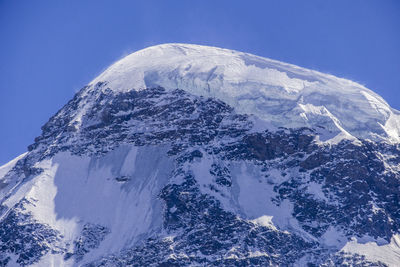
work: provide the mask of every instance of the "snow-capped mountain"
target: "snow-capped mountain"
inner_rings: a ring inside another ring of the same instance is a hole
[[[310,266],[400,266],[400,114],[372,91],[354,82],[280,62],[226,49],[184,44],[164,44],[138,51],[117,62],[81,90],[42,127],[42,133],[24,154],[0,168],[0,265],[11,266]]]

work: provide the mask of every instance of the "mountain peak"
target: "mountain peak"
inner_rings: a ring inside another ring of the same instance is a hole
[[[388,106],[384,100],[371,91],[355,83],[291,65],[230,50],[192,45],[166,44],[141,50],[114,64],[91,84],[80,91],[42,127],[42,133],[29,148],[29,152],[0,168],[0,266],[153,266],[205,266],[398,266],[399,259],[400,221],[399,205],[400,193],[400,145],[364,140],[358,136],[387,141],[398,135],[399,113]]]
[[[116,62],[89,84],[93,86],[99,82],[106,82],[108,88],[116,92],[125,92],[131,90],[142,90],[148,88],[162,87],[168,90],[181,89],[198,96],[213,97],[223,101],[235,108],[238,113],[252,114],[274,126],[287,128],[306,127],[322,129],[320,135],[322,141],[360,138],[400,142],[400,119],[399,112],[391,108],[379,95],[359,84],[352,81],[274,60],[232,50],[199,45],[170,43],[149,47],[131,54]]]

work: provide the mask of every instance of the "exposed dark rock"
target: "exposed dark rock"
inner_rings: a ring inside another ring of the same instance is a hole
[[[167,91],[162,88],[116,93],[108,89],[106,84],[98,83],[95,90],[88,91],[85,87],[65,106],[43,126],[42,133],[29,148],[30,153],[16,164],[12,172],[27,181],[42,171],[34,166],[36,162],[64,151],[77,155],[101,156],[123,145],[168,147],[167,156],[174,160],[175,168],[170,180],[182,182],[168,183],[158,194],[164,205],[162,232],[158,232],[136,244],[128,245],[125,250],[113,255],[105,255],[87,266],[292,266],[302,258],[310,266],[385,266],[380,262],[373,263],[359,255],[342,254],[336,249],[326,247],[321,238],[330,227],[339,229],[345,238],[366,236],[388,242],[400,230],[400,149],[397,145],[360,140],[359,144],[346,140],[334,145],[326,145],[314,143],[317,133],[312,129],[304,128],[257,132],[252,131],[253,124],[250,115],[236,114],[232,108],[221,101],[191,95],[182,90]],[[93,224],[84,225],[81,235],[73,244],[73,249],[59,244],[63,240],[58,232],[49,226],[36,221],[24,210],[3,208],[2,213],[10,212],[0,221],[0,264],[6,265],[15,254],[20,265],[27,265],[36,262],[46,253],[59,253],[77,262],[83,259],[88,252],[99,247],[110,231],[104,226]],[[232,165],[244,162],[260,169],[259,181],[273,187],[275,194],[267,197],[278,206],[287,201],[293,206],[292,215],[303,232],[262,226],[225,209],[217,197],[236,189]],[[201,177],[197,177],[186,167],[204,160],[211,160],[209,169],[204,169],[204,175],[211,176],[209,185],[200,184]],[[91,103],[80,124],[74,118],[84,103]],[[109,177],[125,187],[132,179],[127,176]],[[305,236],[304,232],[308,233],[312,238]],[[204,188],[212,193],[206,194]]]

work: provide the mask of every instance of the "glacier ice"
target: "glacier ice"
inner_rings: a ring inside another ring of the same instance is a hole
[[[357,137],[375,140],[383,140],[394,142],[400,142],[400,113],[388,105],[384,99],[372,91],[355,82],[293,65],[241,52],[213,47],[185,44],[163,44],[150,47],[131,54],[116,62],[91,82],[91,86],[99,82],[107,82],[109,88],[116,91],[139,90],[160,86],[169,90],[179,88],[196,95],[217,98],[234,107],[237,112],[253,114],[277,127],[308,127],[321,129],[322,142],[337,136],[341,139]]]

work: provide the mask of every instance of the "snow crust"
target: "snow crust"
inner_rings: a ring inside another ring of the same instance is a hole
[[[277,127],[309,127],[321,129],[321,141],[326,141],[337,137],[335,142],[345,138],[350,138],[358,137],[395,142],[400,142],[400,112],[390,107],[379,95],[359,84],[352,81],[285,63],[240,52],[220,48],[186,44],[163,44],[144,49],[129,55],[115,63],[89,84],[94,85],[99,82],[107,82],[109,88],[117,92],[132,90],[142,90],[148,88],[160,86],[169,90],[180,88],[196,95],[217,98],[233,106],[237,112],[253,114]]]

